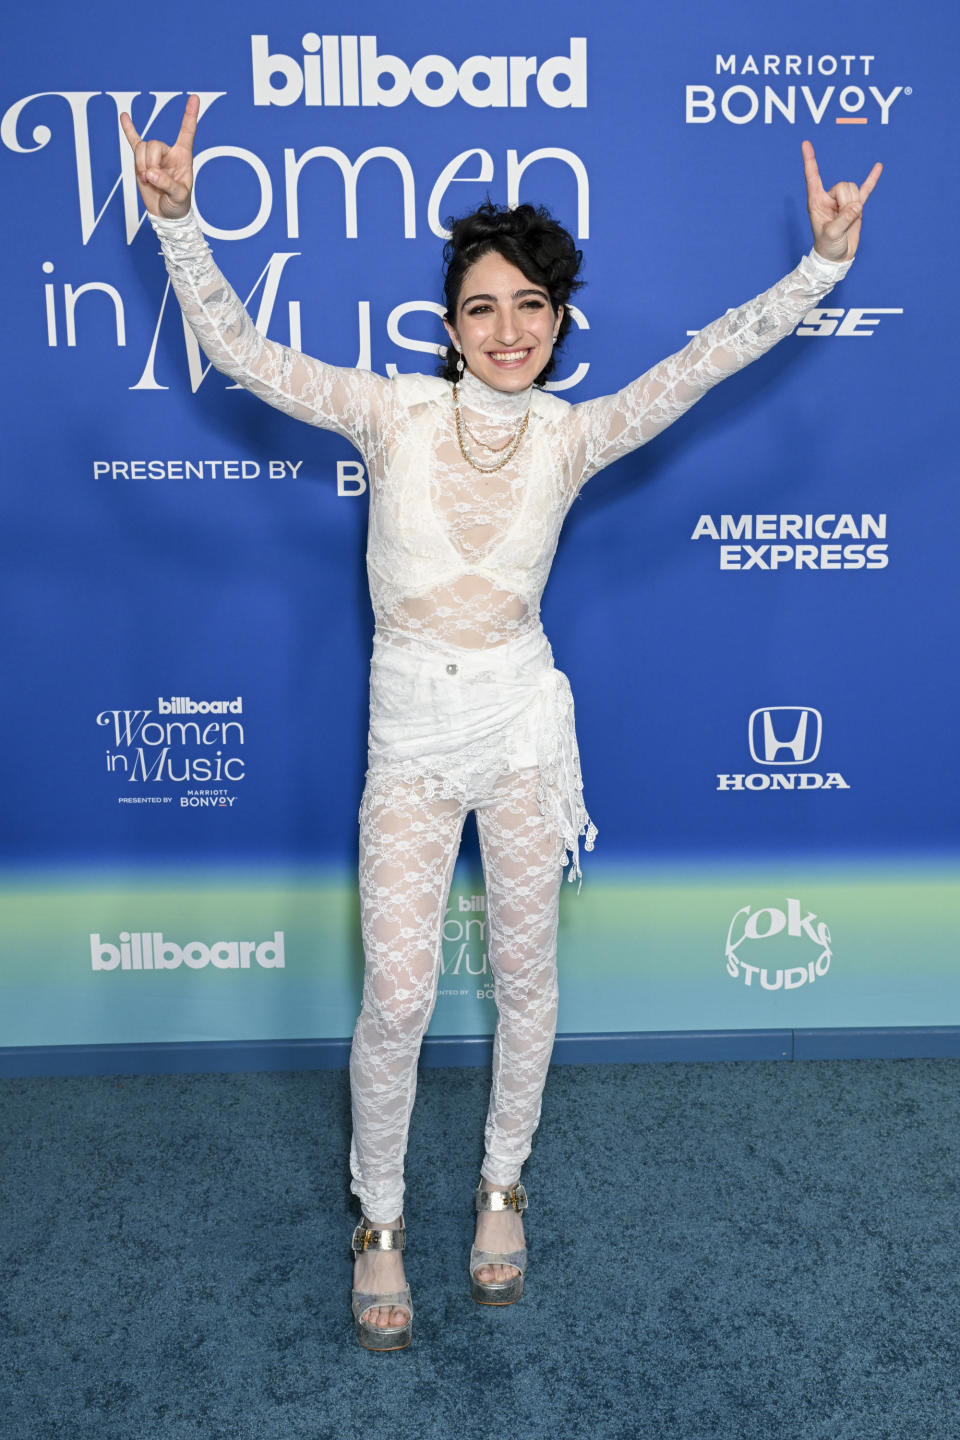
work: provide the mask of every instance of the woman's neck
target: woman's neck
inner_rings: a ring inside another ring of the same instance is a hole
[[[458,383],[458,392],[463,407],[495,424],[508,424],[520,420],[529,407],[532,387],[528,387],[518,392],[497,390],[476,377],[471,371],[465,370],[462,378]]]

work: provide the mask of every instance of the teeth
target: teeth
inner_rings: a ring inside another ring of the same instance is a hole
[[[528,352],[524,350],[509,352],[490,352],[493,359],[503,361],[510,361],[524,358]]]

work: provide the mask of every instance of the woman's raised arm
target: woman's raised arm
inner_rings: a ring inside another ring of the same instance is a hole
[[[160,242],[171,281],[185,317],[212,365],[260,398],[293,417],[340,433],[366,454],[376,431],[381,431],[393,392],[389,381],[368,371],[329,365],[261,336],[240,300],[217,267],[191,205],[193,182],[193,148],[199,108],[198,96],[188,96],[179,133],[172,147],[158,140],[141,138],[127,113],[119,119],[133,151],[138,188]]]
[[[848,271],[859,242],[863,205],[879,178],[882,167],[876,163],[864,183],[841,182],[824,192],[811,143],[805,140],[802,147],[814,248],[789,275],[765,292],[706,326],[682,350],[662,361],[619,392],[573,406],[569,421],[573,434],[573,480],[575,490],[599,470],[652,439],[681,416],[714,385],[760,357],[793,331],[798,323]]]

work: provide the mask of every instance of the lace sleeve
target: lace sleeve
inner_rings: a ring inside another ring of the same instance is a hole
[[[181,221],[149,217],[160,240],[167,269],[182,311],[204,352],[216,368],[274,407],[293,417],[340,434],[366,454],[373,431],[380,428],[392,394],[389,380],[370,372],[330,365],[261,336],[240,300],[218,268],[193,211]]]
[[[596,472],[648,441],[675,421],[713,386],[755,360],[792,332],[806,313],[845,275],[852,262],[831,262],[811,251],[791,273],[765,292],[706,326],[680,351],[662,361],[617,393],[572,406],[570,421],[575,430],[574,449],[582,468],[574,467],[577,489]]]

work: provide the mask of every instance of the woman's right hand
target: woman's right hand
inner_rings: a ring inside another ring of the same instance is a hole
[[[193,145],[199,110],[199,97],[192,94],[188,96],[179,133],[173,147],[154,139],[142,140],[127,113],[121,114],[120,124],[134,154],[138,187],[146,209],[151,215],[171,219],[183,218],[189,213],[193,180]]]

